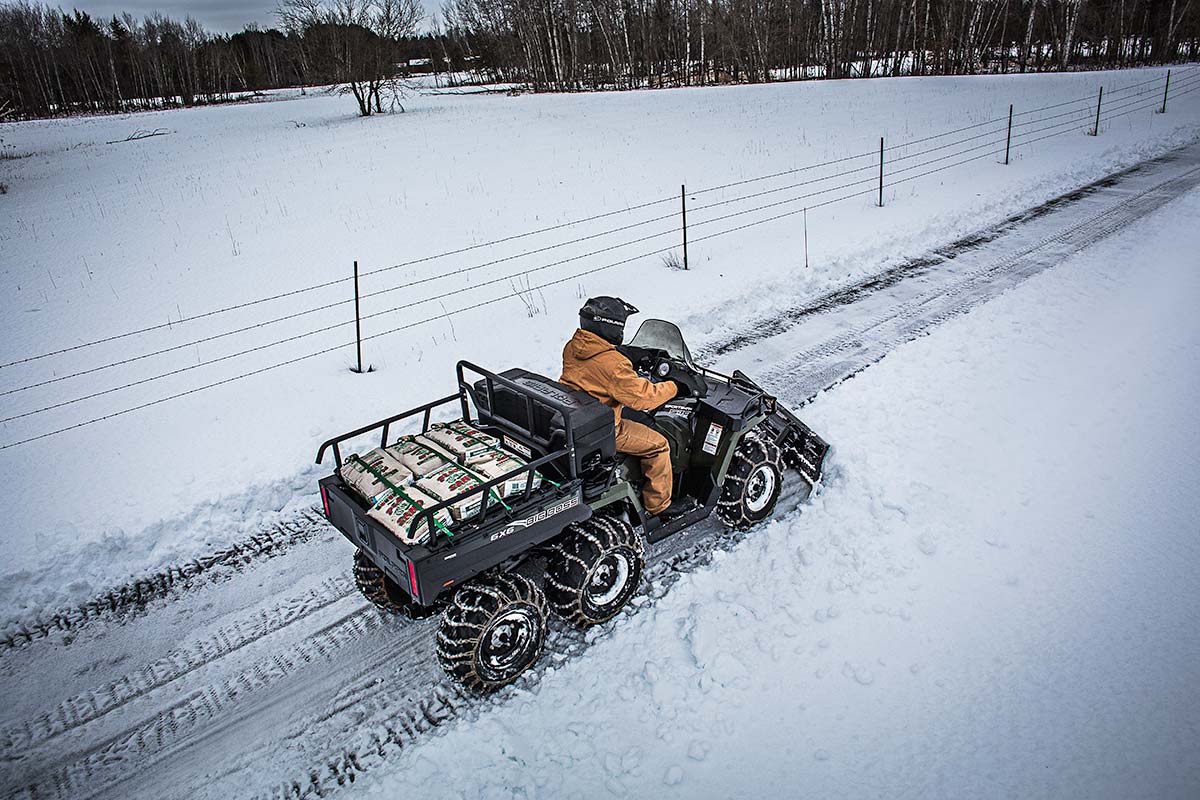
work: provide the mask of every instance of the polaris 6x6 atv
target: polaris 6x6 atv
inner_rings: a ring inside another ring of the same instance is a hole
[[[339,470],[319,483],[326,518],[356,546],[354,574],[362,594],[383,610],[417,616],[441,612],[436,657],[451,676],[476,691],[492,691],[513,681],[540,657],[550,611],[571,624],[589,627],[613,618],[638,591],[647,547],[715,513],[724,524],[743,530],[771,516],[788,467],[800,476],[806,495],[819,481],[828,446],[803,423],[740,371],[728,376],[695,365],[677,325],[661,320],[646,320],[623,350],[641,375],[655,382],[690,376],[704,380],[706,397],[678,397],[646,415],[623,411],[658,430],[669,442],[676,498],[691,498],[695,508],[663,523],[641,506],[639,461],[616,453],[613,410],[589,395],[519,368],[496,374],[466,362],[457,364],[458,392],[326,441],[318,450],[317,464],[332,448]],[[423,528],[431,534],[418,540],[380,523],[369,502],[344,481],[342,444],[375,433],[384,449],[401,437],[392,435],[404,420],[420,416],[422,432],[430,432],[434,410],[456,403],[464,422],[498,441],[505,452],[519,457],[516,468],[436,504],[424,504],[403,533]],[[522,477],[522,490],[501,496],[496,489]],[[465,508],[473,509],[448,524],[447,508]]]

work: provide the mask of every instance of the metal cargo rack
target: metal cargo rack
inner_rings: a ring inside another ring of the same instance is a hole
[[[411,588],[412,597],[420,601],[448,585],[499,562],[517,548],[529,546],[529,539],[546,535],[541,524],[522,528],[547,507],[570,507],[559,522],[583,518],[591,514],[582,500],[581,484],[572,457],[574,443],[569,424],[565,427],[565,443],[545,453],[548,440],[532,431],[536,408],[540,406],[565,414],[568,410],[552,398],[536,395],[515,382],[465,362],[459,362],[457,374],[460,391],[327,440],[319,448],[316,460],[320,464],[331,448],[339,470],[343,463],[342,445],[351,439],[379,432],[379,447],[389,447],[391,434],[405,421],[419,416],[423,433],[430,429],[434,411],[457,400],[464,420],[478,425],[471,407],[476,392],[486,393],[489,404],[493,403],[496,387],[502,385],[524,398],[525,419],[494,418],[493,423],[479,426],[485,432],[510,436],[540,455],[522,466],[422,510],[408,525],[411,532],[427,524],[430,535],[423,544],[404,544],[394,533],[366,514],[370,506],[346,486],[337,473],[321,479],[320,486],[325,515],[352,543],[371,552],[382,566],[390,567],[395,579],[407,575],[410,581],[396,581]],[[444,573],[444,568],[424,570],[419,582],[415,565],[432,561],[432,555],[462,552],[465,558],[448,580],[433,587],[424,586],[426,572]],[[433,522],[439,512],[476,495],[482,495],[477,511],[445,529]],[[497,500],[493,488],[525,474],[526,490],[520,494]],[[547,467],[557,472],[551,477],[542,472],[542,485],[534,490],[533,473]],[[467,383],[466,370],[482,376],[479,388]]]

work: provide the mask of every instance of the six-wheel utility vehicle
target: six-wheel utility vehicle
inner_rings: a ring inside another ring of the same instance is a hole
[[[404,420],[421,415],[423,432],[429,430],[435,408],[458,402],[463,420],[502,441],[503,447],[528,461],[524,466],[426,509],[412,521],[435,535],[411,546],[367,514],[371,507],[334,474],[319,481],[325,516],[358,548],[353,572],[361,592],[381,609],[416,616],[442,611],[436,653],[446,672],[469,687],[488,692],[510,683],[539,658],[546,632],[548,608],[573,625],[591,626],[613,618],[637,591],[645,562],[645,542],[655,543],[715,512],[724,524],[743,529],[769,517],[779,496],[785,468],[795,469],[810,491],[819,481],[828,445],[741,371],[728,376],[695,365],[677,325],[661,320],[646,320],[623,351],[643,376],[655,382],[689,376],[702,378],[707,396],[677,397],[646,416],[624,410],[656,428],[669,442],[676,498],[691,498],[695,508],[665,522],[645,512],[640,501],[640,463],[615,451],[614,411],[589,395],[519,368],[497,374],[463,361],[457,364],[458,392],[334,438],[320,445],[317,464],[331,447],[340,470],[343,442],[378,431],[382,448]],[[451,527],[433,525],[437,514],[468,494],[481,495],[478,509]],[[526,489],[502,502],[493,499],[495,486],[524,473]],[[535,469],[545,480],[533,481]]]

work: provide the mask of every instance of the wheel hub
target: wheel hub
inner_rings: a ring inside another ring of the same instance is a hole
[[[629,580],[631,568],[628,556],[621,552],[612,552],[607,554],[597,563],[592,572],[586,588],[588,602],[595,608],[604,608],[613,602],[622,594]]]
[[[489,624],[481,637],[479,653],[481,672],[490,673],[487,678],[497,680],[507,679],[514,670],[520,671],[536,652],[538,623],[537,616],[532,608],[521,606],[510,608],[497,615]]]
[[[754,469],[746,480],[745,501],[747,509],[752,513],[759,513],[765,509],[775,490],[776,484],[776,473],[768,464],[761,464]]]

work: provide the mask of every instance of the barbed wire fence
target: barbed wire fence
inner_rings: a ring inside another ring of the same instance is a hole
[[[0,397],[12,396],[178,351],[263,329],[363,301],[471,275],[481,270],[634,231],[640,234],[631,238],[416,299],[242,349],[227,354],[6,415],[0,424],[7,424],[303,340],[330,335],[355,326],[356,336],[306,353],[0,445],[3,451],[189,396],[347,348],[354,347],[424,325],[643,260],[672,253],[685,241],[690,246],[859,197],[875,195],[882,206],[885,190],[977,161],[1002,157],[1007,165],[1013,151],[1057,136],[1082,132],[1099,136],[1103,124],[1139,112],[1167,113],[1168,101],[1200,90],[1200,66],[1107,91],[1082,97],[1019,111],[1014,106],[1003,116],[889,145],[883,136],[877,149],[716,185],[647,200],[632,205],[425,256],[232,304],[181,318],[14,359],[0,365],[0,371],[254,307],[354,283],[354,295],[48,378],[3,389]],[[642,219],[359,294],[357,278],[386,275],[401,270],[659,207],[664,211]],[[361,322],[386,317],[436,303],[442,310],[363,337]],[[561,268],[643,243],[649,250],[560,276]],[[494,286],[507,288],[482,300],[447,311],[443,301],[463,293]],[[804,179],[769,188],[753,189],[757,184],[803,174]],[[798,190],[802,192],[737,210],[725,208]],[[704,202],[704,197],[745,187],[752,190]],[[765,212],[770,215],[742,222],[745,217]],[[709,227],[730,221],[736,224],[714,230]]]

